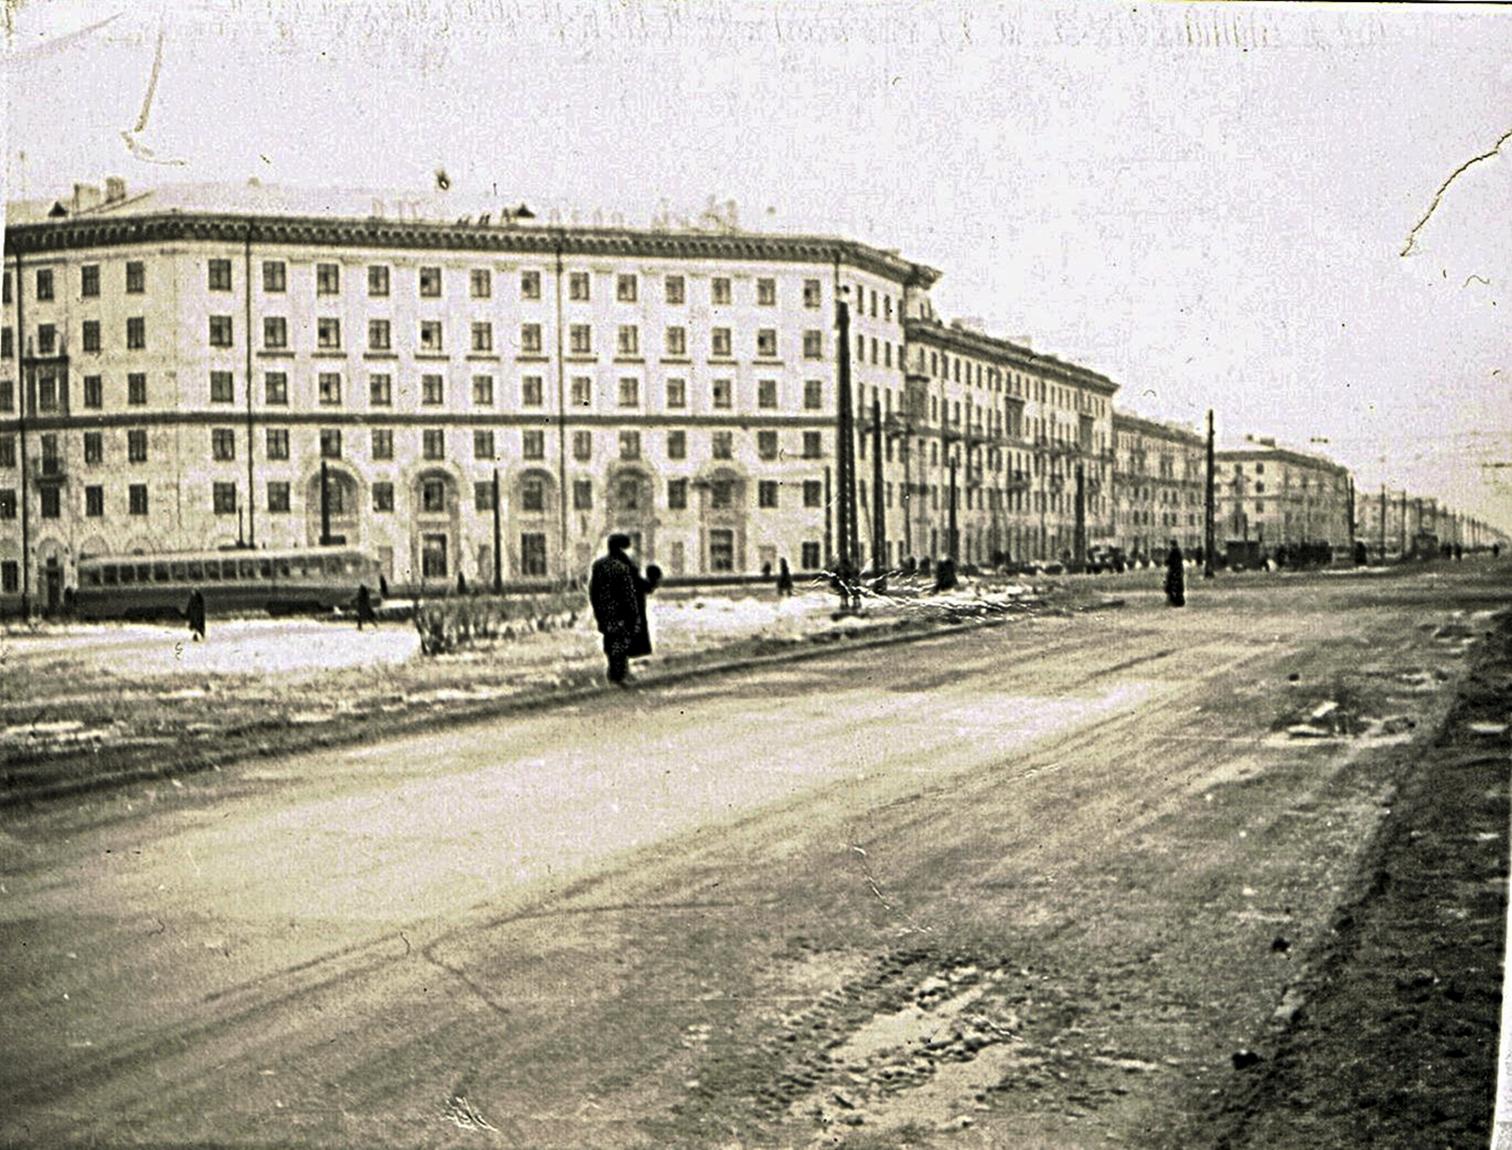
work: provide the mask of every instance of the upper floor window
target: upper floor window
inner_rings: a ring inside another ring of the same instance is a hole
[[[125,291],[129,294],[140,294],[145,292],[145,264],[140,261],[129,261],[125,266]]]
[[[577,355],[586,355],[592,353],[592,327],[587,324],[572,324],[569,329],[570,349],[571,353]]]
[[[422,378],[422,404],[429,406],[441,405],[444,401],[444,377],[439,374],[424,374]]]
[[[333,317],[320,317],[317,321],[317,344],[320,349],[329,350],[339,350],[341,346],[341,338],[340,319]]]
[[[214,315],[209,317],[209,340],[210,346],[220,348],[227,348],[234,345],[232,316],[218,316]]]
[[[475,268],[470,271],[469,282],[471,299],[487,299],[491,297],[492,281],[492,272],[486,268]]]
[[[731,280],[726,277],[713,277],[711,284],[711,300],[714,305],[727,305],[731,303],[732,297]]]
[[[263,289],[264,293],[282,293],[286,291],[287,283],[287,269],[284,261],[264,260],[262,266]]]
[[[668,326],[665,332],[665,354],[670,357],[678,358],[686,356],[687,351],[686,336],[686,328],[681,326]]]
[[[685,301],[685,281],[683,276],[677,275],[670,275],[665,277],[664,284],[665,302],[674,305],[682,305]]]
[[[668,378],[666,382],[666,396],[665,403],[667,408],[685,408],[687,404],[686,393],[686,380],[679,378]]]
[[[804,331],[803,340],[803,354],[805,359],[823,359],[823,332],[818,330],[810,329]]]
[[[318,295],[337,295],[340,291],[340,266],[336,263],[321,262],[316,265],[316,286]]]
[[[330,406],[341,405],[342,399],[341,374],[332,372],[323,372],[318,374],[318,396],[320,404]]]
[[[539,355],[542,351],[542,330],[540,324],[522,324],[521,331],[521,353],[528,355]]]
[[[525,270],[520,273],[520,297],[525,300],[541,300],[541,273],[536,270]]]
[[[639,355],[638,330],[637,325],[619,325],[617,335],[617,354],[623,357],[633,357]]]
[[[99,320],[85,320],[82,326],[82,347],[84,351],[101,351],[101,332]],[[214,335],[214,322],[212,317],[212,339]]]
[[[86,375],[83,382],[84,390],[84,407],[94,409],[99,409],[103,407],[103,386],[102,377],[98,375]]]
[[[420,325],[420,350],[425,353],[440,353],[443,349],[443,329],[441,321],[422,321]]]
[[[618,400],[620,408],[633,408],[639,406],[639,381],[632,377],[624,377],[619,380],[618,387]]]
[[[575,301],[586,301],[590,299],[591,290],[589,273],[584,272],[571,272],[568,277],[569,299]]]
[[[230,403],[234,401],[234,380],[233,373],[228,371],[211,371],[210,376],[210,403]]]
[[[822,288],[820,279],[805,279],[803,293],[803,301],[805,308],[817,309],[822,305]]]
[[[390,293],[390,268],[386,265],[369,265],[368,270],[368,296],[373,297],[387,297]]]
[[[230,259],[217,259],[208,260],[208,290],[213,291],[232,291],[232,269]]]
[[[472,376],[472,398],[474,406],[488,407],[494,404],[494,376],[481,374]]]
[[[733,382],[729,379],[715,379],[712,383],[712,406],[717,409],[729,409],[733,407]]]
[[[777,396],[777,381],[772,379],[758,380],[758,407],[765,409],[772,409],[778,407]]]
[[[264,347],[270,349],[282,349],[288,347],[288,330],[286,317],[276,316],[265,316],[263,321],[264,331]]]
[[[131,350],[140,350],[146,348],[145,329],[145,319],[141,317],[132,317],[127,319],[127,348]]]
[[[392,405],[392,377],[386,373],[376,373],[369,376],[369,404],[373,407],[388,407]]]
[[[368,346],[370,351],[388,351],[391,347],[391,322],[386,319],[369,319],[368,324]]]
[[[573,406],[586,408],[593,406],[593,389],[591,376],[574,376],[571,382],[571,402]]]
[[[616,299],[620,302],[633,303],[637,301],[638,287],[638,280],[635,274],[619,274],[616,280]]]
[[[269,372],[264,375],[265,391],[264,403],[271,406],[286,406],[288,402],[288,395],[287,374],[283,372]]]
[[[776,279],[772,278],[757,278],[757,302],[759,306],[775,306],[777,301]]]
[[[49,301],[54,299],[54,271],[49,268],[37,269],[35,280],[36,286],[36,299],[40,301]]]
[[[100,264],[89,264],[81,266],[81,296],[86,297],[98,297],[100,293]]]
[[[729,358],[732,353],[731,329],[727,327],[714,327],[711,334],[711,356],[717,358]]]
[[[491,353],[493,349],[492,323],[484,321],[472,322],[471,328],[472,352],[482,354]]]
[[[419,293],[421,297],[432,298],[439,298],[442,293],[442,277],[440,268],[432,266],[419,268]]]
[[[757,331],[756,350],[758,358],[777,358],[777,333],[775,329],[765,328]]]
[[[340,459],[342,454],[342,443],[341,430],[337,428],[323,428],[319,432],[320,452],[321,458],[332,459]]]

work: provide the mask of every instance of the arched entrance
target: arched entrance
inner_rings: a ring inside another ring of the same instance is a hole
[[[323,469],[318,469],[306,480],[304,493],[305,531],[308,546],[319,546],[329,541],[357,545],[361,542],[360,502],[361,488],[357,478],[345,469],[328,465]],[[323,531],[328,516],[329,538],[323,538]]]
[[[693,484],[698,494],[701,560],[702,572],[710,574],[730,574],[745,570],[747,481],[744,475],[732,468],[722,467],[708,470],[695,479]]]
[[[410,494],[414,517],[411,535],[411,571],[421,584],[433,585],[454,579],[459,566],[460,520],[460,503],[459,486],[454,476],[444,469],[432,468],[419,472],[414,478]]]
[[[632,552],[642,564],[656,562],[655,530],[657,522],[655,512],[655,482],[649,471],[641,466],[628,465],[611,468],[608,476],[606,493],[607,531],[628,534],[632,541]]]
[[[549,539],[561,531],[557,514],[559,493],[553,475],[544,469],[534,468],[518,474],[511,483],[508,510],[508,532],[504,541],[507,568],[505,576],[525,579],[544,579],[552,576]]]

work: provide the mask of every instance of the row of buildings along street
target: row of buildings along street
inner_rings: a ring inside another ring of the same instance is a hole
[[[947,554],[966,565],[1065,561],[1116,548],[1135,560],[1160,555],[1171,538],[1190,550],[1205,543],[1208,436],[1124,410],[1107,375],[937,316],[929,293],[943,273],[893,252],[843,238],[750,232],[713,221],[685,230],[544,225],[524,206],[442,222],[415,205],[259,186],[186,185],[136,193],[114,178],[62,201],[8,205],[0,361],[0,608],[60,604],[83,557],[219,547],[305,547],[338,540],[372,554],[393,586],[552,580],[582,572],[610,529],[630,533],[640,555],[675,576],[750,574],[787,560],[799,571],[830,567],[850,530],[862,560],[890,566]],[[1311,544],[1348,554],[1360,538],[1406,554],[1423,535],[1473,546],[1492,534],[1445,508],[1394,492],[1384,513],[1335,461],[1269,439],[1247,438],[1216,451],[1215,539],[1252,541],[1261,553]]]

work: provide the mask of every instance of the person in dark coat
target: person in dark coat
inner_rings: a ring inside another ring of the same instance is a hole
[[[776,586],[779,597],[792,596],[794,589],[794,580],[787,559],[784,557],[779,559],[779,563]]]
[[[195,588],[191,591],[186,608],[185,613],[192,636],[195,641],[204,641],[206,637],[206,617],[204,597],[199,589]]]
[[[1166,561],[1165,593],[1169,605],[1175,607],[1184,606],[1185,601],[1184,584],[1184,557],[1177,539],[1171,539]]]
[[[359,631],[363,629],[364,623],[376,626],[376,615],[372,604],[371,593],[366,584],[361,584],[358,589],[355,608]]]
[[[608,664],[607,677],[612,684],[624,685],[629,672],[628,659],[651,654],[651,647],[645,613],[645,596],[655,590],[661,574],[654,566],[648,573],[655,579],[644,579],[627,553],[631,540],[626,534],[614,533],[608,539],[608,553],[594,562],[590,570],[589,599],[603,642]]]
[[[937,569],[934,592],[947,592],[955,589],[958,584],[955,564],[953,559],[947,556],[940,559]]]

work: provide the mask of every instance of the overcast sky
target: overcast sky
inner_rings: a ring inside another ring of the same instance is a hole
[[[1222,439],[1257,433],[1326,452],[1352,469],[1361,487],[1406,486],[1512,529],[1511,465],[1512,406],[1512,10],[1445,6],[781,3],[642,4],[631,0],[358,0],[33,0],[14,17],[6,148],[9,196],[50,197],[115,173],[132,185],[217,180],[428,191],[443,168],[458,202],[483,196],[647,224],[659,207],[694,214],[712,196],[737,202],[743,226],[834,232],[897,250],[946,273],[934,294],[938,310],[1112,375],[1125,409],[1194,426],[1214,407]],[[134,137],[153,76],[160,29],[164,45],[145,125]]]

